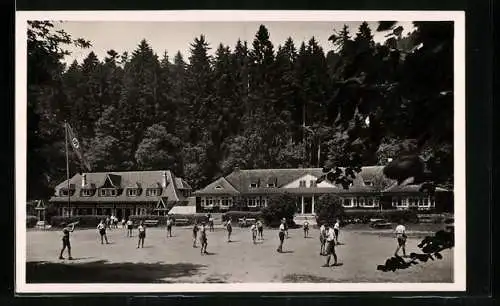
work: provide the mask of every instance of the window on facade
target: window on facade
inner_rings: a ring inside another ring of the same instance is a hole
[[[201,197],[200,202],[200,204],[203,208],[205,206],[206,200],[205,202],[205,197]]]
[[[375,206],[374,199],[372,198],[367,198],[365,202],[365,207],[371,207]]]
[[[257,188],[257,183],[251,183],[250,186],[250,188]]]
[[[116,189],[108,188],[102,188],[104,189],[100,189],[100,194],[98,195],[103,196],[115,196],[117,195],[117,191]]]
[[[89,197],[93,195],[94,194],[94,190],[90,189],[82,189],[81,192],[81,196],[84,197]]]
[[[232,206],[232,198],[228,197],[222,197],[221,200],[221,206],[226,207]]]
[[[365,206],[365,199],[364,197],[360,197],[359,199],[358,197],[358,206],[363,207]]]
[[[350,198],[345,198],[343,201],[343,206],[346,207],[352,207],[353,205],[353,204]]]
[[[263,207],[267,207],[267,201],[268,203],[267,197],[262,197],[261,202],[261,206]]]
[[[159,188],[150,188],[146,190],[146,196],[157,196],[161,195],[162,190]]]
[[[306,187],[306,181],[305,180],[301,180],[300,182],[299,180],[299,187]]]
[[[137,188],[130,188],[128,189],[127,190],[127,196],[138,196],[140,192],[141,191]]]
[[[182,193],[184,197],[189,197],[190,195],[190,191],[188,190],[183,190]]]
[[[317,181],[315,180],[311,180],[310,183],[310,187],[317,187]]]
[[[205,206],[208,206],[209,207],[214,205],[215,203],[215,198],[211,197],[207,197],[206,199]]]
[[[214,187],[216,188],[214,189],[222,189],[222,186],[218,185]]]
[[[252,198],[248,198],[247,201],[247,206],[250,207],[257,207],[257,199],[254,197],[250,197]]]
[[[276,184],[274,183],[269,183],[268,182],[267,187],[271,188],[276,187]]]

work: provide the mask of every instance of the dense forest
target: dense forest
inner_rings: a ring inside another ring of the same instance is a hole
[[[156,55],[146,40],[142,40],[132,53],[110,50],[102,61],[91,51],[82,63],[74,62],[67,66],[63,63],[67,45],[76,44],[82,48],[89,48],[93,43],[56,30],[51,22],[28,22],[28,198],[45,198],[52,194],[54,186],[66,178],[64,121],[69,122],[77,134],[86,158],[94,171],[117,171],[159,169],[172,169],[175,174],[186,178],[194,188],[199,188],[238,166],[245,169],[258,168],[315,167],[385,165],[390,158],[414,156],[424,163],[425,179],[450,187],[453,179],[453,22],[414,22],[415,30],[407,34],[396,22],[380,22],[376,31],[390,31],[385,43],[374,43],[372,31],[365,22],[356,29],[344,28],[330,36],[331,50],[324,50],[313,36],[307,42],[295,42],[290,38],[275,47],[271,41],[269,32],[263,24],[257,30],[253,42],[236,41],[234,46],[213,45],[202,35],[193,39],[187,59],[181,53]],[[76,156],[71,156],[71,174],[86,170]],[[214,57],[209,55],[210,48],[216,48]]]

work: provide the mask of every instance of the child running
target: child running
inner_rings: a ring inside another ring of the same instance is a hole
[[[284,218],[281,222],[280,227],[279,225],[279,230],[278,234],[280,242],[279,246],[277,250],[277,252],[283,252],[283,245],[285,237],[285,222]]]
[[[306,218],[303,225],[304,234],[304,238],[307,238],[308,236],[309,228],[309,224],[307,220],[307,218]]]
[[[101,243],[102,244],[104,244],[104,240],[105,238],[106,244],[109,244],[108,239],[106,233],[106,228],[105,221],[103,220],[101,220],[97,227],[97,229],[100,235]]]
[[[127,226],[127,237],[132,237],[133,235],[132,231],[133,229],[133,223],[131,219],[130,218],[129,216],[127,223],[126,222]]]
[[[326,228],[324,224],[323,223],[320,227],[320,255],[324,255],[325,251],[326,235]]]
[[[258,238],[262,240],[263,240],[263,224],[261,220],[259,219],[257,222]]]
[[[63,246],[60,252],[59,260],[60,259],[64,259],[63,254],[64,251],[67,247],[68,253],[68,259],[71,260],[73,259],[71,255],[70,233],[74,231],[75,223],[73,223],[69,226],[65,226],[67,225],[64,223],[63,224],[64,228],[63,229],[63,239],[62,237]]]
[[[283,217],[284,231],[286,235],[287,240],[289,237],[288,229],[288,225],[285,217],[284,219]]]
[[[137,247],[138,249],[140,245],[142,249],[144,247],[144,243],[146,235],[146,228],[144,224],[144,221],[141,221],[139,227],[138,226],[139,238]]]
[[[202,225],[200,231],[200,240],[201,248],[200,252],[202,256],[203,255],[208,254],[207,249],[208,242],[207,239],[206,228],[205,223],[202,223]]]
[[[232,222],[230,218],[229,218],[226,224],[227,236],[227,241],[230,242],[231,242],[230,237],[231,239],[232,229]]]
[[[250,229],[252,234],[252,240],[254,244],[256,244],[257,232],[257,226],[256,224],[252,224]]]
[[[199,227],[196,220],[193,227],[193,248],[196,248],[197,235],[199,230]]]
[[[172,225],[173,223],[172,218],[169,217],[167,220],[167,237],[172,237]]]

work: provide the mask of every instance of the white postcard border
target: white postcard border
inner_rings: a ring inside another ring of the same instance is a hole
[[[120,292],[143,293],[252,292],[332,292],[423,291],[466,291],[466,221],[465,123],[465,12],[461,11],[191,11],[187,11],[17,11],[16,16],[16,70],[15,141],[15,159],[16,243],[15,288],[16,293],[116,293]],[[376,21],[387,20],[410,21],[455,21],[454,54],[454,182],[455,212],[454,279],[453,283],[268,283],[195,284],[27,284],[25,276],[26,268],[26,167],[27,147],[26,143],[27,87],[27,41],[26,37],[28,20],[101,21],[156,21],[171,22],[190,21],[194,22],[213,21],[241,22],[250,21]]]

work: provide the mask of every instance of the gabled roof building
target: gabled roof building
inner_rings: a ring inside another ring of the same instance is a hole
[[[327,181],[317,182],[318,178],[324,174],[322,168],[267,169],[261,169],[241,170],[237,168],[227,176],[219,178],[204,188],[195,192],[197,207],[200,212],[238,210],[235,204],[237,200],[246,204],[245,209],[256,210],[266,206],[271,195],[284,193],[295,195],[296,199],[297,211],[302,215],[315,214],[315,202],[323,194],[335,194],[341,197],[343,205],[346,209],[407,209],[412,207],[422,210],[430,210],[435,208],[435,197],[420,191],[420,185],[413,184],[411,180],[407,181],[404,186],[384,176],[383,171],[383,166],[368,166],[362,168],[361,172],[357,174],[349,188],[345,189],[340,185]],[[448,192],[442,188],[438,188],[436,192]]]
[[[60,215],[66,216],[73,215],[114,215],[121,219],[133,215],[143,215],[148,214],[165,215],[172,206],[180,204],[186,204],[192,192],[192,188],[184,179],[177,177],[169,170],[160,170],[156,171],[101,172],[75,174],[69,181],[69,189],[67,180],[56,186],[54,195],[49,201],[59,206]]]

